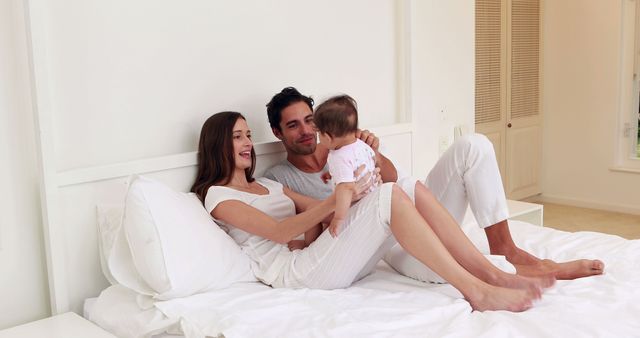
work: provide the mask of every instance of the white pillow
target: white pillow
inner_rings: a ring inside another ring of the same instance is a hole
[[[118,284],[109,269],[108,262],[118,234],[120,230],[124,209],[124,205],[106,204],[99,204],[97,208],[98,242],[99,246],[101,267],[104,275],[112,285]]]
[[[136,177],[132,180],[127,194],[121,232],[116,240],[109,262],[109,268],[117,281],[143,294],[148,294],[157,299],[164,300],[181,297],[208,290],[224,288],[235,282],[244,281],[257,281],[251,271],[249,258],[229,236],[216,225],[195,194],[177,192],[158,182],[144,177]],[[121,248],[128,245],[132,265],[127,262],[127,253]]]

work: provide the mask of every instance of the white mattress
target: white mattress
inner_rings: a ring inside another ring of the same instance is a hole
[[[579,258],[598,258],[606,263],[605,275],[569,281],[560,281],[545,293],[532,309],[522,313],[512,313],[504,311],[484,312],[472,312],[469,305],[454,288],[446,284],[442,285],[421,283],[398,274],[384,263],[380,263],[374,273],[345,290],[274,289],[258,283],[239,284],[226,289],[153,304],[120,286],[113,286],[105,290],[96,301],[88,318],[120,337],[135,337],[164,332],[168,327],[173,333],[182,330],[186,337],[223,336],[228,338],[239,337],[385,337],[391,336],[410,337],[510,337],[514,336],[545,337],[590,336],[627,337],[640,336],[640,240],[631,241],[615,236],[587,232],[569,233],[512,221],[511,226],[514,239],[520,247],[537,255],[561,261]],[[472,227],[464,229],[480,249],[486,252],[487,246],[482,231]]]

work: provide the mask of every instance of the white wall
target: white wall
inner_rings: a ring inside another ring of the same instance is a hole
[[[0,1],[0,164],[0,185],[2,191],[0,201],[0,329],[45,317],[49,314],[49,307],[41,222],[36,157],[28,75],[28,70],[22,1],[18,0]]]
[[[565,0],[561,1],[544,1],[543,22],[543,110],[544,114],[543,139],[543,149],[542,196],[545,200],[582,206],[629,212],[640,213],[640,174],[609,171],[614,162],[617,133],[619,71],[620,63],[621,1]]]
[[[475,100],[475,6],[474,0],[451,0],[447,1],[435,0],[426,1],[414,0],[412,4],[412,78],[412,107],[413,121],[416,131],[414,142],[414,176],[424,178],[439,156],[441,140],[449,145],[453,140],[454,127],[460,125],[473,132],[474,124]]]
[[[395,0],[370,2],[366,0],[347,1],[331,0],[322,2],[290,0],[265,1],[257,0],[227,1],[192,0],[187,3],[149,0],[138,1],[60,0],[46,3],[45,22],[54,126],[57,166],[60,170],[194,151],[202,122],[213,113],[224,110],[237,110],[246,114],[256,141],[274,140],[267,123],[265,104],[275,92],[290,84],[319,99],[337,92],[347,92],[359,101],[363,126],[380,126],[395,122],[396,99]]]

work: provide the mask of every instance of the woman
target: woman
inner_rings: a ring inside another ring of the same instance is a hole
[[[251,258],[253,272],[259,280],[274,287],[301,287],[331,289],[347,287],[371,271],[380,258],[396,243],[459,290],[474,310],[499,310],[524,311],[532,306],[532,301],[540,297],[542,288],[552,285],[553,280],[549,278],[527,278],[502,272],[487,261],[468,240],[462,240],[449,252],[409,199],[395,184],[384,184],[351,207],[340,234],[335,239],[326,231],[307,247],[301,250],[289,251],[287,243],[304,233],[315,228],[323,221],[329,220],[335,207],[335,194],[323,201],[317,201],[294,192],[276,182],[263,178],[254,179],[255,155],[248,126],[243,116],[235,112],[223,112],[211,116],[203,125],[199,144],[197,177],[192,189],[204,203],[206,209]]]

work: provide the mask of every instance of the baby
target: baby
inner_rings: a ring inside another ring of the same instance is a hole
[[[318,106],[313,116],[315,126],[319,133],[319,142],[330,150],[327,161],[330,174],[335,185],[336,205],[334,216],[328,228],[333,237],[337,236],[339,229],[345,218],[351,205],[351,197],[357,180],[369,172],[373,172],[376,166],[375,159],[375,154],[372,148],[355,136],[358,126],[357,104],[354,99],[347,95],[341,95],[330,98]],[[362,165],[366,166],[359,178],[355,177],[354,172]],[[376,189],[373,185],[371,190]]]

